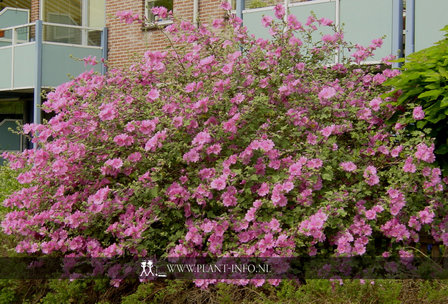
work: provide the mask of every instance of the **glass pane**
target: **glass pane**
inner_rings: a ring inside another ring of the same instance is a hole
[[[81,0],[43,0],[43,20],[47,22],[82,26],[82,11]]]
[[[247,9],[251,9],[264,7],[276,5],[275,4],[280,1],[272,0],[245,0],[245,8]]]
[[[88,24],[86,24],[90,27],[99,27],[101,28],[105,26],[105,0],[90,0],[89,2],[88,15]]]
[[[236,10],[237,2],[236,4],[237,0],[230,0],[230,5],[231,3],[232,10]]]
[[[151,13],[151,9],[154,7],[163,7],[167,8],[168,11],[172,11],[173,9],[173,0],[148,0],[147,3],[148,16],[147,17],[149,22],[160,22],[165,20],[161,19],[155,20],[155,18],[153,14]]]
[[[27,25],[26,27],[21,27],[16,29],[16,44],[18,44],[25,43],[29,41],[29,37],[30,29]]]
[[[0,30],[0,47],[7,46],[8,46],[12,44],[12,30]]]
[[[75,28],[69,28],[61,26],[48,25],[44,25],[43,28],[44,41],[55,42],[73,44],[81,44],[82,40],[82,30]]]
[[[91,46],[101,46],[101,35],[102,31],[92,30],[90,31],[88,31],[88,45]]]
[[[5,114],[21,114],[21,116],[24,112],[23,113],[24,104],[22,100],[17,100],[13,101],[7,100],[0,100],[0,112],[2,116],[0,116],[0,123],[3,119],[10,118],[13,116],[8,116]]]
[[[27,9],[31,9],[31,0],[2,0],[4,1],[0,1],[0,10],[1,10],[6,7],[20,8]]]

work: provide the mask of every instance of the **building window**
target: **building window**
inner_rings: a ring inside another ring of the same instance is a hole
[[[20,0],[22,1],[14,0],[1,0],[0,3],[0,11],[6,7],[10,7],[17,8],[27,9],[31,10],[31,0]]]
[[[95,28],[101,28],[105,26],[105,0],[41,0],[41,20],[52,24],[44,24],[43,33],[45,41],[63,43],[88,45],[93,46],[97,46],[101,45],[101,31]],[[96,29],[86,29],[87,26]],[[84,29],[80,27],[85,27]]]
[[[157,7],[165,7],[168,11],[172,11],[173,9],[173,0],[145,0],[145,15],[149,24],[158,24],[171,23],[172,21],[172,17],[170,16],[165,17],[167,18],[162,18],[158,16],[154,16],[152,12],[152,8]]]
[[[236,1],[237,3],[237,0],[229,0],[227,1],[231,4],[232,10],[236,10],[237,5]]]

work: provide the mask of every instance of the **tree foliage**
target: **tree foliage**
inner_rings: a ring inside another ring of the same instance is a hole
[[[435,138],[435,152],[439,163],[444,169],[444,171],[448,170],[448,137],[447,135],[448,123],[448,26],[443,29],[446,33],[444,39],[438,42],[433,46],[412,54],[406,58],[406,62],[401,69],[401,74],[396,77],[390,79],[385,83],[395,89],[387,95],[400,94],[394,103],[392,104],[402,106],[404,111],[407,111],[406,118],[409,130],[423,130],[428,127],[430,136]]]

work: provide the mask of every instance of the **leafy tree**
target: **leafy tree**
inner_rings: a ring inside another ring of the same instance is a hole
[[[392,104],[396,106],[402,106],[404,111],[406,111],[406,122],[410,131],[427,129],[430,136],[435,138],[435,150],[437,161],[444,170],[446,176],[448,172],[448,103],[448,26],[443,29],[446,33],[444,39],[436,43],[435,45],[412,54],[406,58],[406,62],[401,69],[401,74],[388,80],[384,85],[390,85],[394,90],[385,96],[399,95]],[[399,111],[392,121],[396,120],[401,113]]]

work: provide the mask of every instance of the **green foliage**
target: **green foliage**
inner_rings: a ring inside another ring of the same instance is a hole
[[[311,303],[328,304],[332,303],[369,304],[377,303],[400,304],[398,303],[442,304],[448,302],[448,282],[438,280],[427,281],[419,280],[367,280],[363,284],[358,280],[344,280],[341,285],[339,281],[319,280],[308,280],[306,284],[300,285],[293,281],[283,280],[277,288],[266,284],[260,287],[248,286],[238,286],[220,283],[205,290],[197,287],[191,282],[182,280],[168,281],[157,281],[139,284],[137,288],[133,285],[127,285],[118,291],[114,288],[109,286],[107,280],[79,280],[71,282],[67,280],[58,280],[40,281],[0,280],[0,304],[21,303],[42,303],[46,304],[61,303],[129,304],[140,303],[174,304],[193,303],[236,303],[247,304],[260,303],[273,304],[282,303],[286,304]]]
[[[51,290],[40,302],[44,304],[63,303],[87,303],[87,294],[84,292],[86,288],[87,284],[85,280],[79,280],[71,282],[66,280],[52,280],[48,283]]]
[[[447,300],[448,302],[448,286],[440,281],[423,281],[425,282],[421,282],[421,288],[419,291],[419,297],[420,299],[424,299],[429,302],[437,303],[446,303]]]
[[[18,190],[22,188],[22,186],[16,179],[18,172],[6,166],[0,166],[0,218],[3,218],[4,214],[10,211],[1,204],[9,195]],[[7,235],[0,231],[0,256],[11,256],[11,254],[14,254],[13,248],[14,248],[17,242],[15,237]],[[2,303],[2,299],[0,296],[0,303]]]
[[[259,8],[264,7],[271,6],[275,5],[275,1],[273,0],[254,0],[250,1],[247,8],[250,9]]]
[[[0,202],[4,202],[2,201],[10,194],[22,188],[22,187],[18,182],[16,179],[18,172],[6,166],[0,166]],[[4,206],[0,206],[0,212],[6,211],[5,210]]]
[[[405,110],[409,112],[407,116],[410,130],[431,128],[430,136],[436,138],[435,144],[436,150],[437,160],[443,168],[446,176],[448,168],[448,139],[446,130],[448,125],[448,25],[442,30],[446,32],[444,39],[438,42],[433,46],[422,50],[407,57],[406,63],[401,67],[402,73],[396,77],[392,78],[385,82],[386,85],[390,85],[394,90],[384,96],[392,96],[396,94],[401,94],[393,104],[403,106]],[[412,109],[417,106],[421,106],[425,113],[425,117],[417,122],[412,115]]]
[[[333,281],[325,280],[308,280],[306,284],[300,285],[293,281],[283,280],[277,288],[266,284],[261,287],[228,285],[221,283],[211,287],[207,290],[200,289],[185,281],[176,281],[154,282],[141,284],[135,293],[122,298],[122,304],[141,303],[239,303],[245,304],[254,303],[276,304],[281,303],[286,304],[311,303],[328,304],[332,303],[351,304],[371,304],[376,303],[380,304],[419,303],[446,303],[448,299],[447,289],[448,285],[445,281],[399,280],[367,280],[363,282],[356,280]]]
[[[6,304],[13,303],[15,299],[16,295],[16,293],[10,280],[0,280],[0,304]]]

